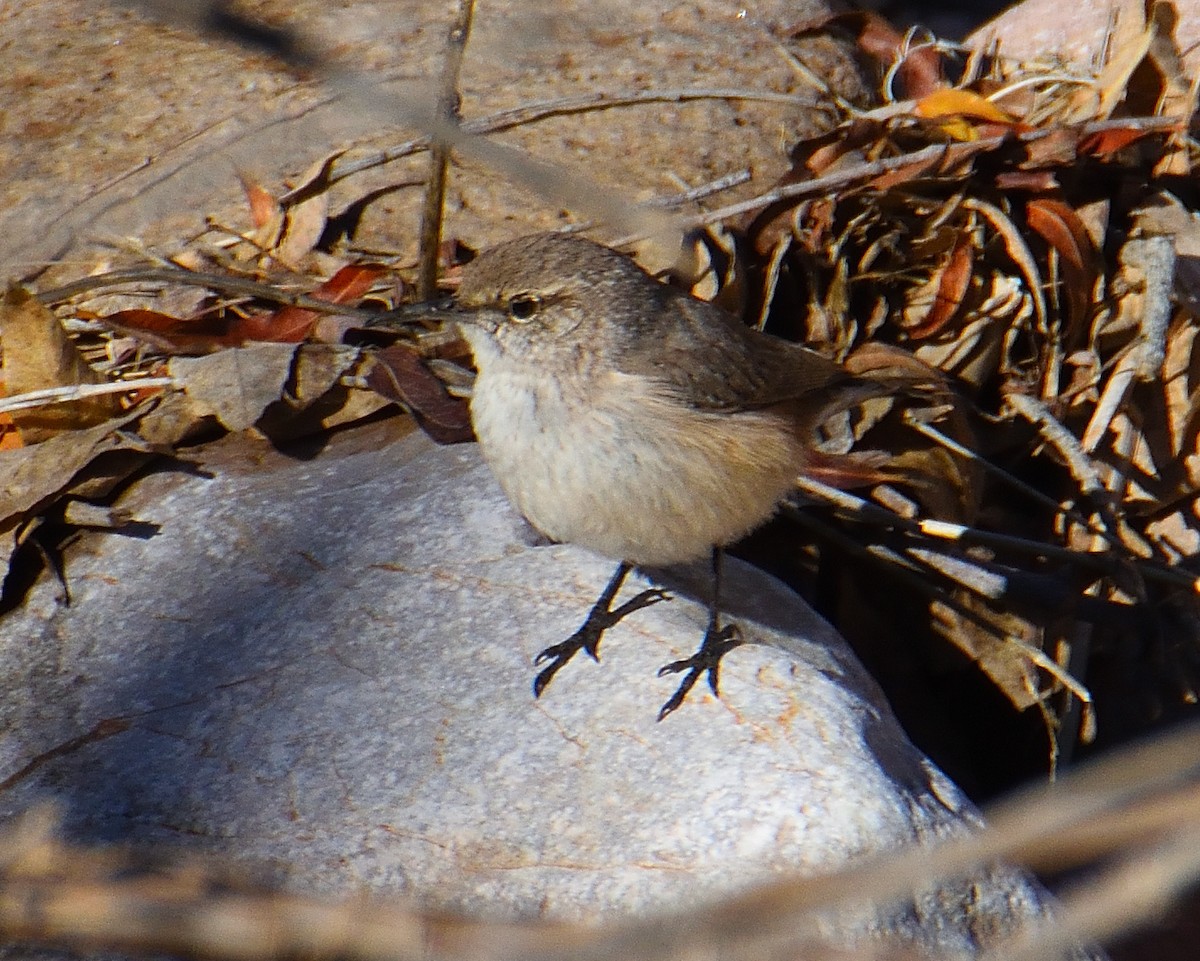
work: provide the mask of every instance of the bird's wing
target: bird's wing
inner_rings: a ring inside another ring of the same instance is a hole
[[[683,294],[672,296],[644,327],[656,335],[635,339],[636,345],[621,355],[620,367],[626,373],[650,377],[674,398],[698,409],[733,411],[760,408],[795,400],[825,388],[836,393],[841,384],[855,380],[840,365],[805,347],[748,328],[720,308]]]

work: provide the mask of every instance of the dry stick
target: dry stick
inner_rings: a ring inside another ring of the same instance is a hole
[[[417,296],[420,301],[433,300],[437,292],[438,251],[440,244],[447,173],[451,152],[448,143],[438,141],[433,144],[430,153],[430,172],[423,210],[419,245],[420,257],[417,284]],[[437,109],[438,116],[448,123],[456,123],[459,118],[460,99],[458,86],[464,52],[470,33],[474,10],[474,0],[460,0],[456,16],[449,31]]]
[[[377,312],[319,299],[307,294],[289,291],[274,285],[232,275],[190,270],[176,266],[153,267],[120,268],[119,269],[91,275],[66,284],[39,292],[35,296],[39,302],[49,305],[58,304],[78,295],[105,288],[134,283],[176,283],[181,285],[203,287],[226,294],[242,296],[270,302],[297,306],[323,313],[342,315],[366,320],[379,317]],[[743,168],[677,194],[652,198],[646,201],[647,206],[669,208],[679,207],[746,182],[752,177],[750,171]],[[585,229],[589,224],[565,226],[564,231]]]
[[[1022,656],[1057,680],[1076,708],[1079,737],[1088,743],[1095,738],[1095,721],[1092,695],[1073,675],[1039,649],[1003,632],[939,584],[931,583],[930,574],[986,602],[1005,596],[1019,594],[1019,589],[1008,576],[967,559],[915,546],[906,546],[902,554],[888,547],[870,549],[861,545],[836,527],[822,522],[785,503],[784,513],[816,536],[839,547],[845,553],[885,566],[889,575],[908,590],[930,602],[938,602],[989,635],[1016,647]],[[853,500],[860,500],[814,481],[811,493],[821,493],[820,488]],[[1058,743],[1053,731],[1048,729],[1052,751],[1058,753]],[[875,508],[870,502],[859,501],[864,508]],[[878,512],[888,513],[885,508],[876,508]],[[893,525],[905,531],[904,524]],[[835,497],[832,503],[840,503],[840,498]],[[956,528],[960,525],[943,525]]]
[[[0,413],[75,401],[96,396],[160,387],[175,387],[178,381],[170,377],[147,377],[99,384],[82,384],[42,389],[14,395],[0,399]]]
[[[932,164],[941,157],[949,157],[955,162],[964,162],[975,154],[993,150],[1010,138],[1008,134],[955,145],[932,145],[913,152],[879,160],[847,165],[823,176],[778,187],[751,199],[711,211],[700,216],[683,219],[686,227],[702,226],[762,209],[783,200],[796,200],[847,187],[909,165]],[[1166,132],[1180,128],[1178,120],[1156,117],[1141,117],[1082,124],[1081,133],[1086,136],[1114,129],[1133,128],[1150,132]],[[1040,129],[1011,137],[1016,142],[1029,143],[1050,135],[1054,130]]]
[[[904,420],[905,424],[956,455],[972,461],[990,476],[1050,510],[1054,514],[1061,515],[1091,533],[1106,539],[1110,547],[1122,547],[1118,539],[1104,530],[1076,509],[1062,503],[1006,470],[989,461],[976,452],[950,437],[931,424],[910,412],[905,413]]]
[[[839,509],[842,515],[849,519],[895,529],[910,535],[1021,553],[1028,556],[1041,556],[1088,568],[1106,576],[1120,574],[1119,558],[1107,553],[1081,551],[1045,542],[933,519],[913,520],[882,506],[808,478],[798,478],[797,485],[802,492]],[[1190,572],[1144,562],[1139,558],[1128,558],[1142,577],[1200,593],[1200,579]]]

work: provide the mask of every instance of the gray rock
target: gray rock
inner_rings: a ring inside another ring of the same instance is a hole
[[[10,779],[0,802],[8,815],[49,797],[63,805],[70,834],[80,839],[165,842],[282,866],[289,887],[312,892],[410,892],[430,903],[496,915],[577,918],[643,914],[719,897],[784,872],[828,870],[872,852],[963,831],[976,817],[957,789],[907,742],[876,687],[834,631],[780,584],[736,561],[726,565],[728,608],[752,643],[725,658],[719,701],[700,685],[680,711],[658,724],[655,715],[678,681],[655,676],[660,665],[691,653],[704,630],[707,571],[670,571],[671,600],[632,614],[605,637],[599,665],[581,656],[562,671],[540,701],[531,697],[532,657],[573,631],[611,573],[612,562],[569,546],[535,546],[471,445],[438,449],[418,435],[386,446],[368,431],[341,435],[320,457],[293,459],[241,438],[217,446],[205,456],[210,476],[167,471],[144,478],[122,501],[140,520],[162,525],[154,538],[88,535],[69,556],[70,607],[44,582],[0,626],[4,676],[0,774]],[[929,946],[972,953],[994,933],[1040,911],[1038,890],[1016,874],[999,868],[986,877],[930,889],[915,903],[842,920],[838,938],[891,933]],[[647,582],[631,577],[628,594]]]

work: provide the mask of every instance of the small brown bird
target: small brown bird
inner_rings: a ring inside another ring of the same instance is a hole
[[[811,350],[746,327],[721,309],[653,279],[628,257],[592,241],[558,233],[510,240],[485,251],[465,266],[454,304],[431,313],[456,320],[472,350],[478,372],[470,405],[472,423],[485,459],[511,502],[540,533],[555,541],[578,544],[620,561],[617,571],[577,632],[539,654],[534,693],[540,696],[553,677],[581,649],[595,659],[603,632],[630,612],[667,597],[660,591],[646,591],[616,609],[611,607],[631,566],[670,566],[712,556],[714,585],[708,628],[696,654],[665,666],[659,674],[688,672],[659,713],[660,720],[679,706],[702,675],[717,694],[719,659],[740,642],[735,625],[720,625],[720,551],[769,519],[801,473],[821,473],[829,457],[815,450],[817,428],[828,416],[884,392]]]

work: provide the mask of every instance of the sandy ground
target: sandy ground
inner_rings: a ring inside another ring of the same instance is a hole
[[[268,60],[190,31],[150,22],[130,8],[86,0],[33,0],[0,5],[0,160],[8,173],[0,187],[0,264],[8,274],[24,275],[67,255],[86,266],[112,254],[79,246],[81,238],[115,246],[184,244],[211,214],[238,227],[248,225],[237,177],[243,171],[276,188],[333,148],[395,145],[416,134],[333,98],[319,84],[297,78]],[[674,193],[734,171],[750,170],[754,182],[723,201],[769,184],[784,168],[784,147],[819,119],[828,100],[770,32],[770,27],[802,20],[816,5],[763,3],[748,11],[718,0],[633,5],[615,0],[556,4],[551,16],[520,0],[481,0],[464,66],[462,115],[467,119],[545,99],[586,93],[708,88],[796,93],[799,103],[782,105],[719,99],[680,104],[651,104],[546,120],[500,137],[576,173],[583,193],[592,179],[616,188],[631,200]],[[424,82],[437,73],[454,4],[429,0],[256,1],[241,6],[270,23],[292,25],[320,44],[336,62],[353,66],[401,106],[428,95]],[[448,231],[476,243],[560,222],[574,214],[467,163],[454,170],[448,202]],[[400,251],[414,250],[422,157],[355,177],[334,195],[334,208],[376,188],[395,188],[368,209],[359,237],[367,246]],[[817,73],[844,90],[855,88],[857,73],[828,48],[800,52]]]

